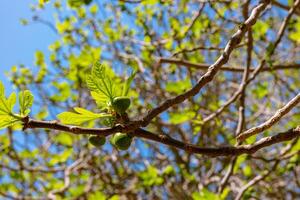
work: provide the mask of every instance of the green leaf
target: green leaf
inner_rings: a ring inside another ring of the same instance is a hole
[[[110,98],[110,91],[106,90],[108,89],[104,87],[102,83],[98,80],[97,79],[96,77],[92,75],[88,75],[86,79],[86,81],[88,88],[92,91],[96,92],[100,94],[104,94],[107,98]]]
[[[214,194],[214,193],[209,191],[209,190],[205,188],[201,190],[200,195],[201,198],[199,199],[208,200],[218,200],[221,199],[217,196],[219,195]]]
[[[245,162],[246,161],[248,156],[246,155],[240,155],[238,158],[234,167],[234,173],[236,173],[240,168],[241,164]]]
[[[14,92],[8,97],[7,101],[8,109],[9,107],[11,114],[13,112],[13,108],[16,102],[16,93]]]
[[[29,114],[31,106],[32,106],[34,98],[32,94],[29,90],[27,90],[19,92],[19,98],[20,110],[20,114],[23,116],[25,116]]]
[[[19,121],[19,120],[9,115],[0,115],[0,129],[4,129],[5,128],[13,125],[17,122]]]
[[[3,96],[4,96],[5,90],[3,83],[0,81],[0,97]]]
[[[119,195],[115,195],[117,194],[113,195],[113,196],[108,199],[110,200],[119,200],[120,199]]]
[[[44,4],[49,2],[49,0],[39,0],[39,5],[43,7],[44,5]]]
[[[135,69],[131,74],[126,80],[123,86],[122,96],[127,96],[130,88],[130,86],[137,72]]]
[[[99,108],[102,108],[107,106],[107,102],[109,99],[104,95],[103,94],[92,91],[91,90],[91,95],[94,100],[95,100],[97,105],[98,105]]]
[[[6,100],[5,94],[5,90],[4,86],[0,80],[0,129],[2,129],[13,125],[21,119],[17,116],[18,115],[13,114],[13,108],[16,102],[16,93],[13,92]]]
[[[49,162],[49,165],[55,165],[59,163],[63,163],[67,161],[70,156],[72,155],[73,151],[71,148],[69,149],[67,149],[62,152],[59,154],[52,155],[52,157]]]
[[[179,124],[189,121],[195,117],[195,112],[194,112],[190,110],[184,110],[179,113],[170,113],[170,123],[175,124]]]
[[[97,191],[93,193],[89,193],[88,195],[88,199],[91,200],[106,200],[107,199],[105,195],[100,191]]]
[[[100,79],[104,79],[106,77],[105,70],[105,66],[101,64],[101,63],[97,61],[93,66],[92,71],[92,75],[95,76]]]
[[[70,112],[64,112],[57,115],[57,117],[62,123],[69,124],[73,124],[77,125],[93,120],[107,118],[112,116],[110,114],[98,113],[94,113],[85,109],[76,107],[76,108],[73,109],[78,113]]]
[[[300,43],[300,17],[298,17],[297,21],[294,25],[293,24],[294,30],[290,32],[288,36],[289,36],[289,38],[297,43]]]
[[[100,90],[99,92],[99,89],[95,80],[94,81],[94,77],[92,75],[88,75],[86,78],[86,83],[88,88],[92,91],[94,91],[99,93],[102,91]]]
[[[159,171],[156,167],[149,165],[146,170],[139,173],[138,175],[139,177],[142,181],[144,186],[149,187],[149,186],[153,186],[158,185],[156,186],[163,184],[164,179],[160,176]]]
[[[266,34],[268,30],[270,25],[266,22],[259,20],[253,25],[253,35],[255,39],[259,39],[259,37],[266,35]]]
[[[97,13],[99,9],[97,5],[95,4],[90,7],[90,11],[92,15],[96,15],[96,13]]]
[[[223,200],[224,198],[225,200],[228,195],[230,191],[230,190],[227,186],[219,196],[219,198]]]
[[[248,177],[252,175],[252,168],[248,165],[246,165],[243,169],[243,171],[244,175]]]
[[[268,82],[259,83],[261,82],[259,82],[256,87],[253,91],[255,95],[256,95],[258,99],[263,99],[261,98],[267,97],[265,96],[269,93],[268,86]]]
[[[13,93],[8,97],[10,98],[6,99],[4,94],[0,96],[0,115],[3,114],[8,114],[8,115],[12,114],[12,109],[15,103],[16,99],[15,93]],[[3,91],[4,93],[4,90]]]
[[[166,85],[166,91],[169,92],[173,92],[177,94],[179,94],[185,91],[190,88],[191,88],[192,85],[191,84],[190,79],[186,78],[188,79],[178,81],[176,82],[168,82]]]
[[[70,146],[72,146],[73,142],[72,136],[66,133],[62,133],[57,135],[53,138],[54,141],[59,143],[60,144]]]
[[[113,82],[112,78],[115,78],[113,71],[105,66],[98,62],[96,62],[93,66],[91,75],[87,75],[86,81],[87,85],[90,90],[104,95],[111,101],[112,101],[114,97],[118,96],[117,91],[118,91],[118,87],[116,87],[116,83],[115,79]]]
[[[170,165],[166,166],[166,167],[163,171],[163,175],[169,175],[176,174],[174,167],[171,165]]]

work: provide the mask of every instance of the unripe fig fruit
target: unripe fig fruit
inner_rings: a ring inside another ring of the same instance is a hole
[[[101,136],[90,136],[89,138],[89,142],[96,147],[99,147],[105,144],[106,138]]]
[[[87,6],[88,5],[93,1],[91,0],[84,0],[84,2]]]
[[[123,96],[119,97],[115,97],[113,100],[112,105],[116,112],[120,114],[124,114],[125,112],[129,107],[131,103],[131,102],[130,98],[126,97],[122,97]]]
[[[116,133],[113,137],[111,141],[113,145],[119,149],[120,150],[127,150],[130,146],[132,142],[132,136],[131,138],[128,134],[124,133]]]

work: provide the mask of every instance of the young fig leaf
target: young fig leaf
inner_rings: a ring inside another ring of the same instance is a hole
[[[32,94],[29,90],[27,90],[19,92],[19,100],[20,110],[20,114],[21,116],[25,116],[29,114],[30,112],[30,108],[32,107],[34,98]]]
[[[92,71],[92,75],[100,79],[104,79],[106,77],[105,70],[105,66],[101,64],[101,63],[97,61],[93,66]]]
[[[130,88],[130,86],[137,72],[136,70],[131,73],[131,74],[126,80],[123,86],[122,96],[127,96]]]
[[[77,125],[93,120],[106,118],[111,116],[110,114],[98,113],[94,113],[85,109],[76,107],[76,108],[73,109],[78,113],[70,112],[63,112],[57,115],[57,117],[62,123],[67,124],[72,124]]]
[[[12,116],[8,115],[0,115],[0,129],[4,129],[5,128],[13,125],[17,122],[20,121]]]

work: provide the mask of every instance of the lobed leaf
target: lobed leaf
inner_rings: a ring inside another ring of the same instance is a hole
[[[16,94],[14,93],[12,93],[7,100],[5,97],[5,95],[0,96],[0,114],[6,114],[10,115],[12,113],[13,107],[16,101]]]
[[[106,107],[107,105],[108,98],[104,95],[103,94],[92,91],[91,90],[91,95],[92,97],[95,101],[98,107],[101,108]]]
[[[101,64],[101,63],[97,61],[93,66],[92,71],[92,75],[100,79],[102,79],[106,78],[105,67],[105,66]]]
[[[78,125],[92,120],[101,119],[111,117],[111,115],[110,114],[98,113],[94,113],[85,109],[77,107],[73,109],[78,113],[70,112],[63,112],[57,115],[57,118],[63,123],[67,124],[71,124]]]
[[[32,108],[34,98],[32,94],[29,90],[27,90],[19,92],[19,97],[20,113],[23,117],[24,116],[28,115],[30,111],[31,106]]]
[[[0,129],[4,129],[5,128],[13,125],[17,122],[19,121],[19,120],[9,115],[0,115]]]
[[[3,96],[4,96],[5,90],[3,83],[0,81],[0,97]]]

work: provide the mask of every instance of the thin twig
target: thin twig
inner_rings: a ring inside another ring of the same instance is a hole
[[[161,104],[155,108],[149,111],[147,115],[142,118],[134,123],[139,124],[144,127],[148,125],[151,121],[154,118],[161,113],[165,111],[174,105],[181,103],[190,97],[196,95],[200,91],[202,87],[211,82],[221,67],[228,62],[231,53],[241,41],[243,37],[250,27],[254,25],[257,19],[266,7],[271,0],[266,0],[258,4],[253,10],[249,18],[240,26],[238,30],[231,38],[227,44],[222,55],[218,58],[216,62],[209,67],[207,71],[198,81],[196,85],[189,90],[175,97],[168,99]]]
[[[175,64],[181,66],[185,66],[201,70],[207,70],[210,66],[209,64],[201,63],[193,63],[185,60],[169,58],[160,58],[159,61],[160,63],[164,63]],[[296,63],[292,63],[290,64],[280,64],[274,65],[271,67],[264,67],[259,71],[263,72],[267,72],[281,70],[285,70],[294,69],[299,70],[300,68],[300,64]],[[243,73],[245,68],[246,67],[236,67],[224,66],[220,68],[220,71],[225,71],[232,72]],[[250,68],[249,70],[250,72],[254,72],[256,68]]]
[[[284,116],[293,108],[300,102],[300,94],[299,92],[297,96],[296,96],[285,105],[285,106],[278,110],[277,111],[272,117],[265,122],[257,126],[247,130],[240,134],[237,138],[238,141],[243,141],[249,137],[257,134],[262,132],[271,127],[275,124]]]
[[[203,118],[203,123],[206,123],[211,120],[215,117],[219,115],[226,108],[237,99],[240,94],[241,96],[241,94],[244,89],[250,82],[254,80],[256,76],[260,73],[264,66],[266,62],[266,59],[263,59],[260,63],[258,67],[256,67],[250,78],[243,84],[242,84],[236,92],[232,95],[230,99],[216,111],[204,119]],[[294,5],[289,12],[287,16],[284,20],[277,34],[277,37],[273,45],[273,48],[271,52],[267,52],[265,56],[265,57],[270,56],[274,53],[276,48],[281,40],[283,36],[289,20],[293,14],[295,10],[296,6],[297,8],[299,4],[299,1],[296,1]]]
[[[255,178],[254,178],[241,188],[238,194],[235,199],[236,200],[240,200],[247,189],[248,189],[252,186],[256,184],[260,181],[264,179],[272,173],[276,168],[279,163],[279,161],[277,161],[270,170],[266,171],[262,174],[257,175]]]

